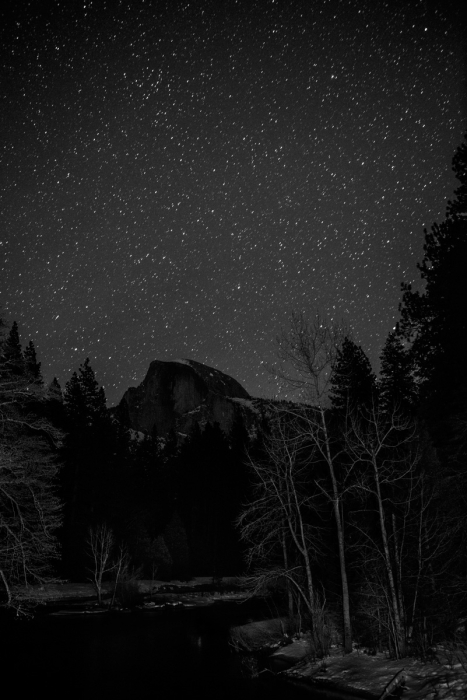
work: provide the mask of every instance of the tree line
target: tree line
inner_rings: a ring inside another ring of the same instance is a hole
[[[465,342],[467,337],[463,273],[467,265],[467,143],[456,151],[452,166],[460,183],[454,202],[449,202],[445,221],[425,233],[424,259],[419,265],[424,291],[416,291],[404,283],[399,322],[388,336],[381,354],[381,372],[377,379],[363,350],[354,341],[347,327],[324,318],[293,314],[289,328],[278,337],[277,377],[298,395],[294,402],[271,404],[261,452],[250,455],[249,462],[254,492],[238,521],[250,565],[250,584],[255,592],[283,586],[288,598],[290,614],[305,614],[317,648],[330,644],[329,627],[323,618],[333,612],[347,653],[356,637],[373,649],[389,648],[397,658],[411,650],[426,651],[439,639],[454,634],[466,607],[466,485],[467,389]]]
[[[113,572],[113,559],[121,561],[122,546],[125,551],[125,570],[128,576],[168,580],[175,578],[187,579],[193,575],[239,574],[242,566],[242,552],[235,524],[246,489],[245,447],[248,441],[247,431],[239,420],[227,437],[217,424],[208,424],[203,431],[197,426],[183,441],[174,431],[164,436],[140,433],[132,429],[124,408],[107,409],[104,390],[97,381],[88,358],[84,361],[62,389],[56,379],[45,387],[33,342],[22,348],[16,321],[9,330],[3,326],[0,356],[0,456],[0,594],[3,604],[19,611],[27,608],[27,601],[34,602],[34,585],[54,580],[95,580],[96,539],[105,531],[99,555],[112,540],[112,552],[107,556],[106,567]]]

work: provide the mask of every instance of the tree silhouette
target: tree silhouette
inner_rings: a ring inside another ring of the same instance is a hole
[[[464,460],[467,447],[467,364],[465,360],[465,339],[467,335],[467,315],[465,311],[465,271],[467,267],[467,146],[465,142],[458,148],[453,160],[453,168],[461,185],[456,191],[457,198],[448,205],[446,220],[440,224],[434,223],[429,233],[425,230],[424,258],[418,266],[426,288],[421,292],[412,290],[411,285],[403,284],[403,299],[400,307],[401,319],[398,328],[398,334],[410,343],[410,352],[423,403],[423,412],[429,422],[437,444],[443,449],[447,449],[459,463]]]
[[[406,415],[413,411],[417,401],[417,386],[413,376],[413,365],[411,355],[398,334],[393,330],[387,338],[381,354],[381,365],[379,385],[379,398],[382,409],[387,412],[396,407]]]
[[[62,474],[62,486],[65,505],[64,556],[66,574],[82,575],[83,565],[82,552],[87,530],[92,525],[105,519],[107,513],[106,484],[108,480],[113,459],[114,435],[109,414],[107,410],[104,390],[98,384],[88,357],[66,384],[64,396],[64,404],[66,419],[66,435],[64,443],[64,452],[65,464]]]
[[[23,354],[24,356],[25,370],[33,382],[40,385],[42,384],[41,363],[37,361],[37,357],[35,347],[33,341],[29,341],[29,342],[25,349]]]
[[[425,397],[444,396],[443,400],[460,401],[465,405],[467,378],[466,364],[464,360],[464,343],[467,336],[467,316],[465,312],[465,271],[467,264],[467,175],[467,147],[465,143],[458,149],[453,161],[453,168],[462,186],[456,190],[457,199],[449,204],[446,219],[440,224],[434,223],[429,233],[425,228],[424,257],[418,268],[425,283],[424,292],[413,291],[411,285],[403,284],[403,299],[400,309],[402,317],[397,332],[411,343],[411,352],[419,380],[423,385]],[[455,382],[449,379],[455,370]]]
[[[376,394],[376,380],[368,358],[362,349],[348,337],[345,337],[342,344],[338,349],[337,358],[331,377],[331,398],[333,411],[341,413],[361,407],[370,406]]]
[[[20,375],[24,373],[24,359],[19,336],[18,323],[14,321],[7,337],[3,344],[2,351],[2,355],[5,368],[12,374],[16,375]]]

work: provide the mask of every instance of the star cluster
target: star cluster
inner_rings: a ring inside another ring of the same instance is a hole
[[[336,319],[344,318],[374,362],[397,317],[401,281],[417,279],[416,261],[422,259],[423,227],[443,218],[446,203],[456,184],[449,165],[465,129],[464,54],[458,20],[434,2],[387,0],[297,0],[106,2],[16,2],[3,17],[3,48],[0,299],[8,322],[17,319],[24,342],[33,339],[47,380],[56,375],[62,384],[88,355],[111,404],[119,400],[125,388],[142,380],[151,360],[189,357],[232,374],[254,395],[276,393],[264,367],[274,357],[274,340],[293,310],[320,311]]]

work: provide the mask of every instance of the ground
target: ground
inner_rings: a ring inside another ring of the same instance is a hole
[[[371,655],[357,649],[345,656],[341,646],[337,645],[331,646],[330,654],[321,660],[313,660],[307,634],[287,635],[285,619],[278,618],[274,620],[253,622],[231,628],[231,639],[234,646],[245,653],[256,653],[262,650],[271,649],[272,669],[300,684],[317,686],[338,692],[354,697],[378,699],[391,696],[391,692],[396,688],[402,689],[403,700],[467,700],[467,656],[464,649],[445,646],[434,649],[432,660],[428,661],[412,658],[396,660],[383,653]]]
[[[297,665],[286,671],[286,675],[296,679],[313,679],[313,683],[317,683],[357,692],[363,690],[379,698],[390,683],[399,674],[398,678],[403,677],[403,688],[402,699],[407,700],[465,700],[467,696],[467,658],[464,652],[455,652],[445,648],[436,649],[436,660],[425,662],[410,658],[399,660],[390,659],[386,654],[377,654],[373,656],[357,651],[345,656],[339,648],[333,648],[330,656],[319,662],[307,661],[307,639],[299,639],[292,644],[277,650],[274,654],[278,657],[293,658],[297,660]]]

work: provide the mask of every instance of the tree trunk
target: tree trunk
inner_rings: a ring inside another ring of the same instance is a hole
[[[325,415],[323,409],[320,409],[321,419],[324,435],[325,442],[326,456],[332,483],[333,493],[333,506],[338,539],[338,545],[342,592],[343,617],[344,637],[344,649],[345,653],[352,653],[352,631],[351,624],[348,582],[346,570],[344,533],[343,520],[340,508],[340,499],[338,489],[337,480],[335,476],[333,461],[330,448]]]
[[[396,656],[399,658],[405,656],[405,633],[401,619],[394,575],[392,568],[386,527],[384,508],[379,479],[378,465],[373,461],[376,488],[378,503],[379,518],[384,552],[384,558],[388,579],[391,603],[394,620],[395,646]]]
[[[286,585],[288,604],[288,613],[290,618],[293,618],[294,611],[293,604],[293,595],[290,580],[286,577]],[[284,563],[284,567],[287,572],[288,569],[288,557],[287,553],[285,537],[285,533],[283,531],[281,541],[282,546]]]
[[[350,615],[349,593],[346,569],[344,540],[343,525],[341,515],[339,509],[339,502],[334,501],[334,508],[338,538],[339,558],[341,578],[342,592],[343,617],[344,635],[344,649],[345,653],[352,653],[352,635]]]
[[[399,612],[403,629],[406,629],[405,609],[402,586],[402,563],[400,555],[399,539],[397,534],[395,513],[392,513],[392,523],[394,539],[394,552],[397,571],[397,593],[399,609]]]

